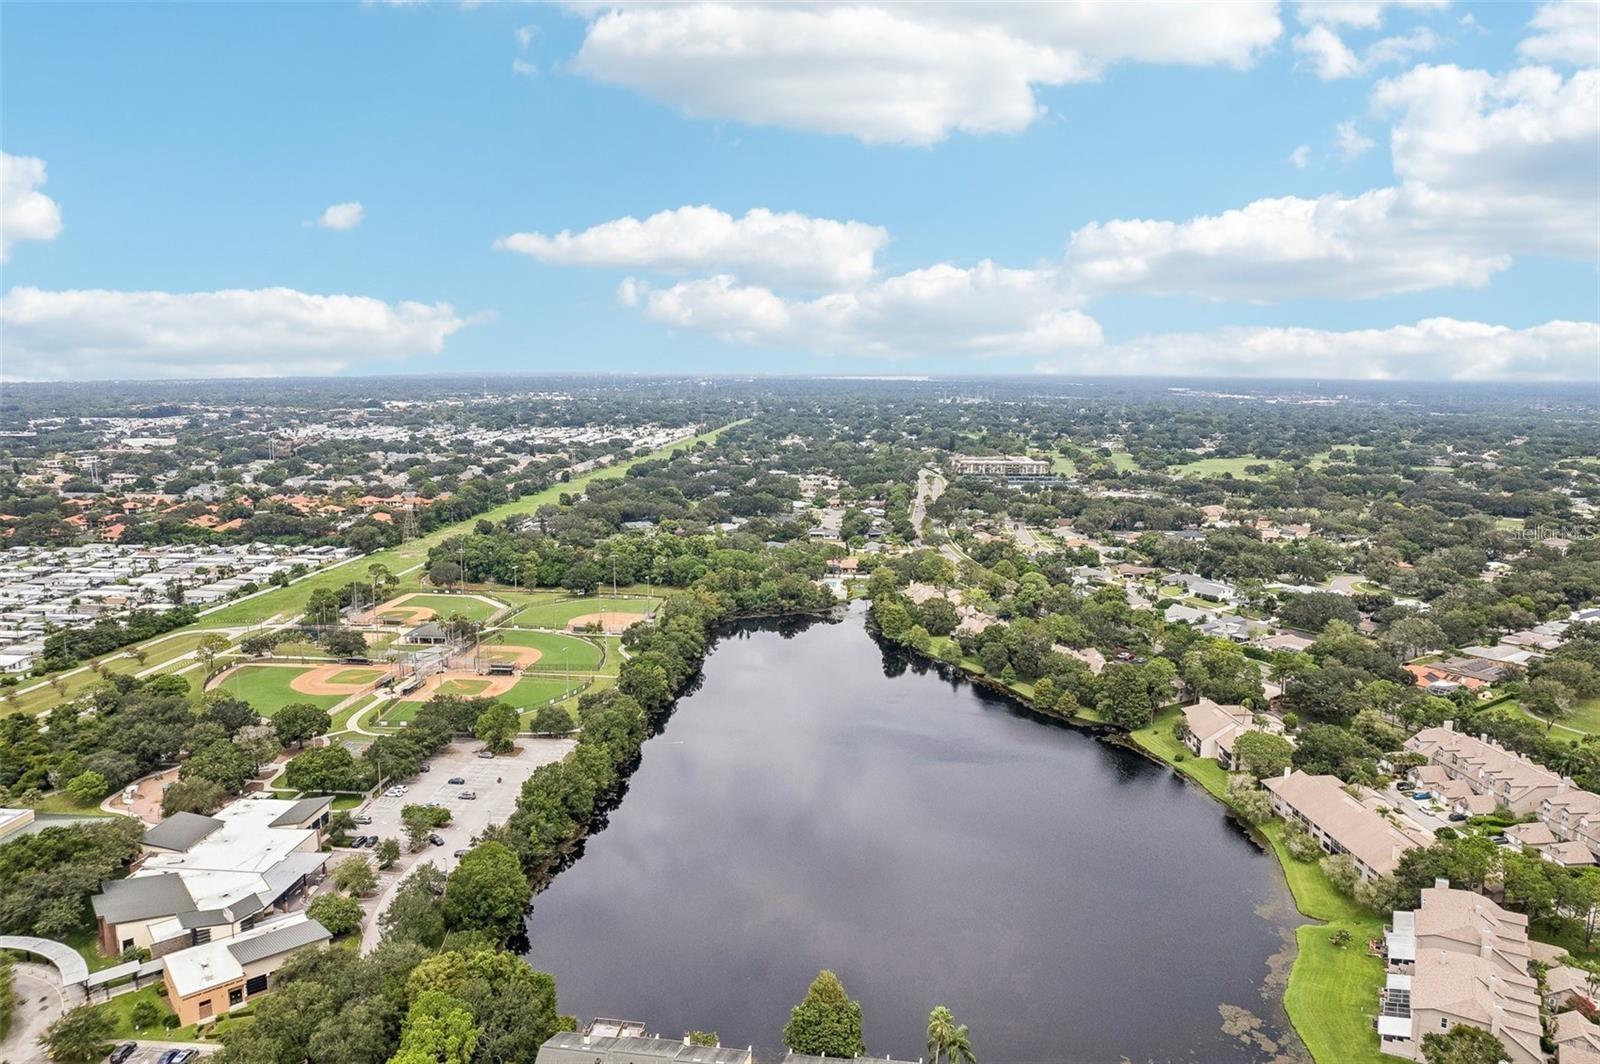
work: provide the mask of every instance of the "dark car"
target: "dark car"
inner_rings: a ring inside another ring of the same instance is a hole
[[[453,852],[453,856],[457,859],[464,857],[469,851],[466,849],[458,849]]]
[[[436,833],[432,833],[428,837],[430,843],[435,846],[443,846],[445,842],[444,838]]]
[[[1453,812],[1448,815],[1448,820],[1454,822],[1460,822],[1468,819],[1468,814],[1461,812]]]
[[[137,1052],[137,1044],[130,1042],[126,1042],[115,1047],[108,1058],[109,1064],[121,1064]]]
[[[451,785],[460,785],[465,783],[464,777],[458,776],[451,776],[447,782]]]

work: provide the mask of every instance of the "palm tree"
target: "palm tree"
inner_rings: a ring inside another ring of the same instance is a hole
[[[942,1005],[933,1009],[929,1018],[927,1047],[931,1064],[938,1064],[942,1060],[952,1064],[977,1064],[977,1059],[972,1047],[966,1025],[957,1025],[949,1008]]]

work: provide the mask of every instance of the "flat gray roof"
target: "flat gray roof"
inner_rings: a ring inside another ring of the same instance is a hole
[[[329,796],[299,799],[270,823],[270,827],[298,825],[331,805],[333,798]]]

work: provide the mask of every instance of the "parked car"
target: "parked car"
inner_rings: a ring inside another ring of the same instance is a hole
[[[354,823],[361,825],[368,825],[372,823],[372,816],[365,814],[355,815],[353,819]]]
[[[435,846],[442,846],[446,843],[443,837],[436,833],[431,833],[428,837],[430,843]]]
[[[1460,822],[1468,819],[1468,814],[1461,812],[1453,812],[1448,815],[1448,820],[1454,822]]]
[[[108,1058],[109,1064],[122,1064],[139,1049],[134,1042],[126,1042],[115,1047]]]
[[[458,776],[451,776],[447,782],[451,785],[460,785],[465,783],[464,777]]]
[[[461,800],[475,800],[477,796],[474,791],[462,791],[459,796]]]
[[[1414,800],[1421,801],[1427,800],[1432,797],[1431,792],[1425,791],[1416,791],[1411,794],[1411,796]]]
[[[486,750],[482,750],[477,752],[476,756],[481,759],[492,759],[495,755],[490,751]]]
[[[458,849],[452,852],[455,859],[459,859],[465,856],[469,851],[466,849]]]

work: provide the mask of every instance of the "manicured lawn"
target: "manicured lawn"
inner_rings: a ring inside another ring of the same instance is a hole
[[[490,681],[481,679],[452,679],[441,682],[436,690],[436,695],[464,698],[476,698],[482,696],[484,690],[490,686]]]
[[[270,717],[286,705],[299,702],[310,703],[329,710],[349,696],[344,694],[322,695],[308,695],[292,689],[290,683],[301,671],[291,668],[245,665],[230,674],[219,688],[247,701],[262,717]]]
[[[511,690],[500,699],[519,709],[535,708],[563,696],[569,691],[577,692],[584,684],[580,678],[558,678],[526,677],[519,680]]]
[[[438,618],[447,618],[455,614],[483,623],[500,611],[499,607],[467,594],[457,595],[428,593],[411,595],[395,608],[401,610],[420,607],[434,610]]]
[[[48,792],[34,807],[36,813],[63,814],[78,816],[112,816],[99,808],[98,801],[80,805],[64,790]]]
[[[1116,471],[1135,471],[1141,468],[1130,453],[1119,450],[1110,452],[1109,460]]]
[[[379,668],[353,667],[335,673],[329,677],[329,683],[357,685],[372,682],[382,677],[386,670]]]
[[[158,981],[138,990],[122,994],[96,1006],[96,1011],[111,1019],[114,1025],[110,1040],[144,1039],[179,1042],[191,1042],[196,1040],[194,1027],[165,1029],[162,1021],[167,1017],[175,1015],[165,999],[157,991]],[[133,1008],[141,1002],[151,1002],[158,1008],[160,1018],[149,1028],[136,1028],[132,1021]]]
[[[554,669],[569,668],[576,671],[592,671],[600,666],[602,655],[600,647],[590,639],[550,632],[524,629],[501,629],[491,633],[494,642],[516,647],[526,647],[538,650],[542,658],[535,664],[542,669]]]
[[[1269,467],[1269,471],[1278,467],[1279,463],[1275,460],[1258,458],[1253,456],[1242,456],[1226,458],[1204,458],[1169,467],[1168,474],[1179,477],[1220,477],[1227,473],[1238,479],[1259,479],[1260,474],[1246,473],[1246,467],[1256,465],[1265,465]]]
[[[1051,464],[1052,472],[1067,476],[1072,476],[1076,474],[1077,468],[1074,460],[1064,455],[1055,454],[1051,458]]]
[[[1555,723],[1551,731],[1554,738],[1580,738],[1585,735],[1600,734],[1600,699],[1588,699],[1575,702],[1571,713]],[[1518,702],[1510,701],[1500,704],[1507,710],[1533,719],[1542,725],[1548,723],[1541,718],[1535,717]]]
[[[561,628],[575,618],[589,614],[608,613],[650,613],[663,601],[657,598],[597,596],[530,605],[517,612],[512,619],[516,625],[527,627]]]

